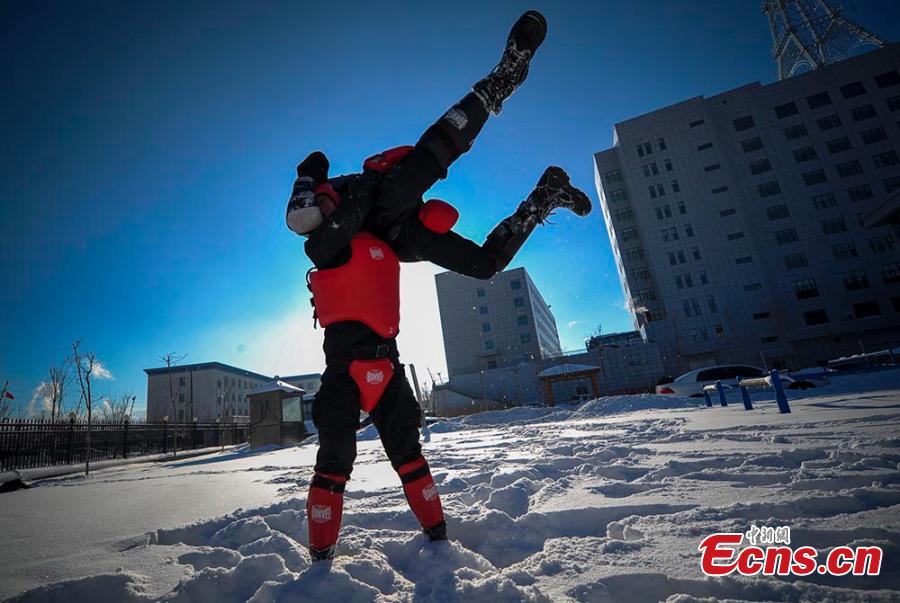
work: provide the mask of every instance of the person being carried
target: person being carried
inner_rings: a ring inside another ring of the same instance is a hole
[[[567,174],[558,167],[547,168],[534,190],[511,215],[495,227],[481,246],[451,231],[459,215],[453,207],[439,200],[423,202],[422,196],[472,144],[490,113],[499,114],[502,104],[525,79],[531,58],[546,35],[546,23],[540,12],[528,11],[513,25],[500,64],[423,134],[415,146],[392,149],[365,160],[363,172],[328,179],[328,159],[320,152],[311,153],[299,166],[286,218],[292,231],[307,237],[304,248],[315,267],[308,277],[317,319],[326,330],[323,347],[327,366],[313,404],[313,420],[319,434],[319,449],[307,501],[310,556],[314,561],[332,559],[340,528],[344,490],[356,456],[356,433],[362,409],[370,414],[393,468],[397,471],[409,505],[429,539],[446,540],[446,525],[440,499],[419,442],[420,409],[405,376],[395,342],[399,329],[399,262],[427,260],[461,274],[485,279],[504,269],[537,225],[556,208],[566,208],[582,216],[591,211],[588,196],[570,184]]]

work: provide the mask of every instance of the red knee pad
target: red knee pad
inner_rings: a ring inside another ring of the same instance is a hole
[[[458,220],[459,216],[459,212],[450,204],[441,200],[435,199],[430,199],[421,207],[418,215],[421,223],[430,230],[439,234],[444,234],[451,230]]]
[[[341,523],[343,503],[343,494],[347,478],[338,475],[316,472],[310,485],[306,509],[307,513],[309,542],[310,547],[317,550],[325,550],[335,545],[337,541]]]
[[[397,470],[401,480],[406,497],[411,509],[424,529],[433,528],[445,520],[439,495],[428,465],[424,458],[420,456],[419,458],[403,465]]]

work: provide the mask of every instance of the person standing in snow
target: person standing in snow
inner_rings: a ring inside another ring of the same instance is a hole
[[[399,475],[408,503],[430,540],[446,540],[447,531],[440,499],[419,442],[420,409],[406,378],[395,343],[399,328],[399,262],[428,260],[450,270],[477,278],[489,278],[505,268],[537,225],[559,206],[584,216],[591,210],[588,196],[570,184],[568,176],[560,167],[547,168],[534,190],[511,216],[499,223],[480,246],[451,231],[459,215],[453,207],[437,199],[424,203],[421,196],[439,179],[446,177],[448,167],[470,148],[490,113],[499,114],[504,100],[525,80],[530,60],[546,35],[546,21],[540,13],[529,10],[515,22],[499,65],[423,134],[415,146],[392,149],[365,160],[363,172],[328,180],[328,160],[322,152],[311,153],[300,165],[285,219],[292,231],[307,237],[304,249],[316,268],[308,277],[317,319],[325,328],[324,349],[327,365],[313,405],[313,420],[319,432],[319,450],[307,502],[310,555],[314,561],[332,559],[341,523],[344,488],[356,456],[356,435],[361,409],[370,414],[391,463]]]

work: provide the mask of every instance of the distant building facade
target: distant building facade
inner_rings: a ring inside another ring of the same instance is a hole
[[[859,221],[900,194],[900,45],[892,45],[765,86],[755,83],[708,98],[697,97],[621,123],[614,128],[614,147],[595,154],[595,180],[620,279],[637,329],[659,345],[667,372],[673,375],[704,365],[735,362],[795,367],[818,364],[841,355],[900,343],[900,251],[896,216],[862,226]]]
[[[448,272],[441,273],[435,276],[448,373],[452,376],[516,365],[524,361],[559,355],[561,351],[556,321],[548,305],[524,268],[517,268],[499,273],[489,280],[480,280]]]
[[[145,369],[148,378],[147,395],[147,421],[160,421],[167,415],[172,422],[190,422],[194,416],[201,422],[210,422],[218,418],[226,420],[234,416],[249,416],[248,394],[255,389],[271,381],[272,377],[217,362],[204,363]],[[318,390],[321,375],[317,373],[280,378],[284,381],[313,393]]]

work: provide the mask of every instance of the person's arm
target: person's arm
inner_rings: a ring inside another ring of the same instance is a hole
[[[418,220],[411,220],[404,226],[396,240],[389,243],[402,262],[429,261],[441,267],[456,273],[480,279],[487,279],[498,273],[498,263],[494,255],[484,248],[452,231],[441,234],[424,227]]]
[[[372,206],[376,181],[372,178],[364,174],[350,180],[346,187],[342,187],[343,193],[335,211],[324,220],[322,224],[310,233],[304,247],[307,255],[317,268],[327,268],[342,264],[349,258],[349,245],[352,238],[360,229],[367,217]]]

